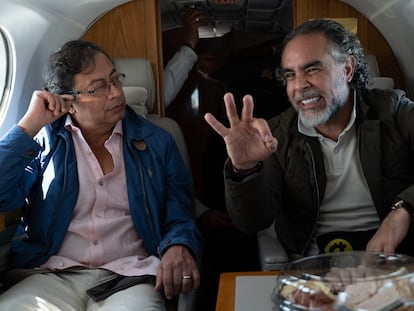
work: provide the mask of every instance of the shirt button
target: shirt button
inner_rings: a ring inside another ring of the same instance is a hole
[[[99,185],[102,186],[103,186],[104,182],[103,181],[99,181]]]
[[[59,262],[59,267],[64,267],[65,265],[63,261]]]
[[[94,245],[97,245],[98,243],[97,239],[96,241],[95,239],[93,242]]]

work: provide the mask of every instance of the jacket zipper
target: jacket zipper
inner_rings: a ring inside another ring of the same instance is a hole
[[[308,142],[305,142],[306,150],[307,148],[310,155],[312,167],[312,176],[314,181],[316,193],[317,209],[317,213],[316,217],[318,218],[319,217],[320,203],[320,193],[319,186],[316,173],[316,168],[314,155],[311,147]],[[316,225],[317,221],[315,221],[310,235],[307,241],[303,250],[302,251],[302,256],[304,256],[305,251],[309,245],[312,239],[313,234],[316,228]]]
[[[68,142],[66,138],[62,135],[60,135],[64,142],[65,142],[66,148],[64,164],[64,175],[62,188],[61,195],[54,211],[53,215],[53,219],[55,219],[58,214],[59,209],[60,210],[66,189],[67,182],[68,162]],[[47,242],[47,246],[45,250],[46,254],[50,248],[51,242],[51,237],[54,232],[57,224],[57,221],[53,221],[48,235]],[[57,144],[56,146],[53,152],[55,152],[57,148]],[[48,160],[47,166],[49,165],[50,159]]]
[[[160,242],[157,237],[154,226],[152,215],[150,210],[149,207],[147,194],[144,181],[144,177],[143,166],[140,158],[138,155],[138,157],[141,185],[144,199],[145,209],[148,219],[149,219],[149,223],[154,242],[156,243],[156,250],[159,257],[161,259],[161,255],[159,247]]]

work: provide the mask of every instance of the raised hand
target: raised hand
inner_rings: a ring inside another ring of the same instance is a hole
[[[19,122],[19,126],[25,129],[28,135],[33,136],[44,126],[51,123],[63,115],[69,112],[72,103],[74,99],[74,95],[59,95],[44,91],[35,91],[32,96],[28,109],[25,114]]]
[[[277,149],[277,140],[273,137],[266,120],[253,118],[253,98],[249,95],[244,96],[243,101],[243,106],[241,118],[239,118],[235,104],[233,95],[227,92],[224,97],[226,109],[226,113],[230,123],[230,128],[226,127],[215,118],[212,114],[208,113],[204,116],[206,121],[224,140],[229,158],[236,169],[245,170],[254,167],[257,163],[265,159]]]
[[[190,44],[191,48],[195,49],[199,39],[198,28],[201,26],[207,25],[210,20],[210,16],[206,10],[192,10],[186,14],[183,24],[184,33],[184,37],[185,43]]]

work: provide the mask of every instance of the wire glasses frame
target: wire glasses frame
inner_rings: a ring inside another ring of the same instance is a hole
[[[93,96],[100,97],[106,95],[110,90],[112,83],[116,88],[120,88],[126,77],[124,73],[116,73],[111,76],[109,81],[104,81],[96,86],[96,87],[86,90],[74,90],[67,92],[66,93],[66,94],[73,95],[85,94]]]

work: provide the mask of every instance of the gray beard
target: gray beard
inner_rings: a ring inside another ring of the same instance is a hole
[[[324,110],[320,111],[314,111],[313,115],[309,117],[299,109],[298,114],[301,121],[305,126],[310,128],[327,123],[329,121],[342,109],[346,102],[346,99],[348,94],[346,90],[346,83],[345,76],[339,74],[336,88],[339,95],[335,98],[334,98],[332,102],[326,106]]]
[[[344,105],[345,101],[342,102],[336,101],[331,104],[331,105],[327,106],[324,110],[317,113],[312,116],[314,117],[307,117],[303,111],[299,110],[299,117],[302,123],[307,127],[312,128],[322,124],[324,124],[331,120],[341,109]]]

